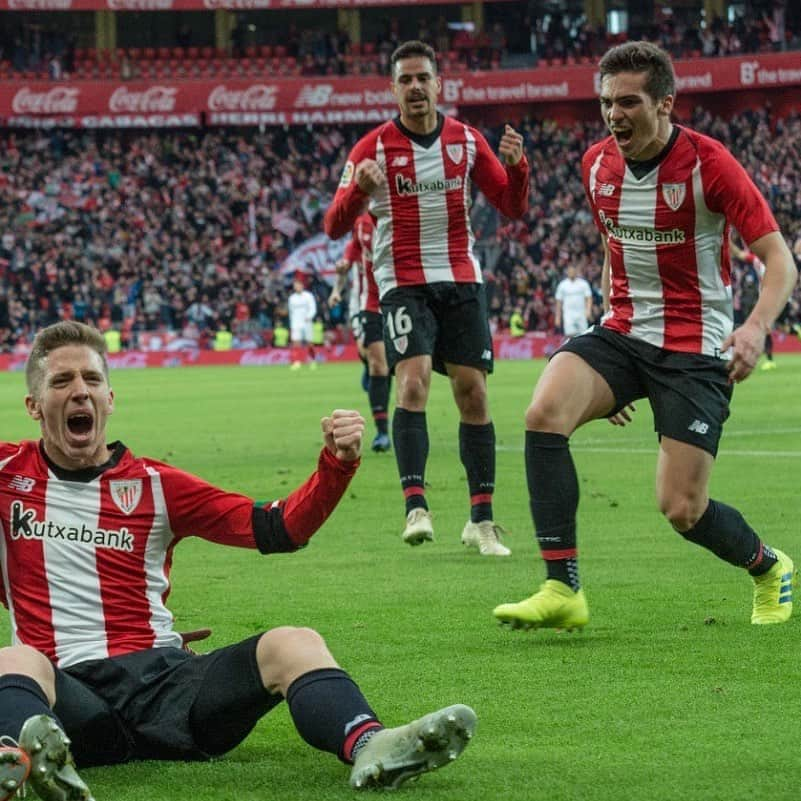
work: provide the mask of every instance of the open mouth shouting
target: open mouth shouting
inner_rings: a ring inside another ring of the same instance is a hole
[[[626,149],[630,146],[633,139],[633,129],[626,127],[614,128],[611,131],[621,149]]]
[[[94,425],[94,416],[92,412],[87,410],[83,410],[69,413],[66,423],[68,438],[71,444],[79,446],[91,442]]]

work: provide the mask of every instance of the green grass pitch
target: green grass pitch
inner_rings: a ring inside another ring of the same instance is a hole
[[[176,549],[171,604],[179,628],[213,627],[212,648],[277,625],[309,625],[319,630],[388,726],[400,723],[445,704],[461,702],[474,706],[480,721],[475,740],[457,763],[399,792],[435,801],[506,799],[526,801],[796,801],[801,773],[800,654],[801,608],[786,626],[751,627],[749,577],[680,538],[657,513],[653,493],[656,444],[648,403],[639,403],[633,424],[623,430],[597,421],[574,435],[573,450],[580,478],[579,543],[582,575],[592,622],[582,634],[507,631],[494,623],[490,610],[499,602],[519,600],[533,591],[544,575],[532,533],[523,468],[523,413],[543,362],[500,362],[489,384],[498,444],[496,519],[510,530],[511,558],[495,560],[464,552],[458,538],[468,510],[466,481],[458,456],[456,412],[446,380],[434,378],[428,414],[431,448],[427,474],[436,541],[412,550],[400,541],[404,510],[393,455],[367,453],[345,499],[307,549],[297,554],[266,557],[191,540]],[[118,372],[112,377],[118,403],[108,431],[139,453],[167,460],[220,485],[264,499],[285,495],[312,471],[320,444],[319,418],[335,407],[359,408],[369,418],[356,364],[291,373],[285,368],[199,368]],[[758,532],[801,562],[799,483],[801,457],[801,358],[779,354],[775,372],[757,372],[737,389],[712,481],[712,496],[739,507]],[[208,764],[145,763],[84,771],[98,801],[182,800],[353,799],[344,765],[300,741],[283,706],[266,717],[244,744],[226,757]],[[22,375],[0,375],[3,436],[10,440],[38,436],[24,412]]]

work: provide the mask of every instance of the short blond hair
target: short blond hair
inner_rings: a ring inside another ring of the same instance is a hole
[[[99,355],[102,362],[104,375],[107,381],[109,376],[106,341],[100,331],[88,325],[74,321],[62,321],[46,327],[39,331],[34,339],[31,351],[28,357],[25,368],[26,383],[29,394],[36,399],[40,396],[45,370],[46,359],[50,353],[59,348],[70,345],[81,345],[89,347]]]

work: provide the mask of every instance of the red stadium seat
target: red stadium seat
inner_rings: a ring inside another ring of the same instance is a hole
[[[139,61],[142,56],[142,49],[137,47],[131,47],[133,48],[128,48],[127,53],[129,58],[134,61]]]
[[[209,46],[203,46],[200,50],[201,57],[207,60],[213,59],[215,56],[215,51],[213,47]]]
[[[282,45],[276,45],[274,51],[275,55],[279,58],[284,58],[287,54],[287,50],[286,46]]]
[[[142,50],[142,59],[151,61],[156,58],[156,52],[154,48],[150,47],[147,47]]]
[[[159,47],[156,51],[156,55],[157,59],[161,61],[165,61],[169,60],[171,56],[171,52],[170,48],[166,47]]]
[[[261,45],[259,48],[259,54],[263,59],[268,59],[272,58],[273,54],[273,49],[271,45]]]
[[[171,48],[170,55],[172,59],[182,60],[186,58],[186,53],[183,47],[176,47]]]

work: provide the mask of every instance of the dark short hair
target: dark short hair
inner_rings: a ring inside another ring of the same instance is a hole
[[[390,72],[394,77],[394,68],[397,62],[402,59],[416,57],[428,58],[433,66],[435,74],[437,70],[436,53],[430,45],[418,40],[410,40],[399,45],[393,52],[390,57]]]
[[[107,345],[104,337],[97,329],[75,321],[62,321],[46,327],[39,331],[35,338],[25,366],[26,383],[29,394],[35,398],[40,396],[45,369],[45,361],[51,352],[61,347],[72,345],[80,345],[89,347],[101,357],[104,376],[108,380]]]
[[[607,75],[616,75],[622,72],[648,73],[644,88],[652,99],[658,101],[669,95],[675,96],[675,75],[670,55],[658,46],[647,41],[632,41],[611,48],[601,59],[599,65],[601,80]]]

